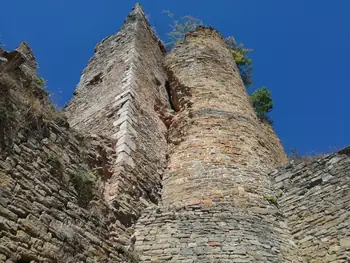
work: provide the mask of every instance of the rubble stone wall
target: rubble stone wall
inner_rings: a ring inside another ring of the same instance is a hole
[[[135,231],[136,242],[134,251],[139,255],[141,262],[227,262],[273,262],[277,263],[284,262],[302,262],[297,253],[298,249],[291,241],[287,224],[276,209],[263,202],[261,206],[247,209],[234,207],[230,201],[223,200],[215,202],[204,202],[187,206],[179,210],[170,210],[165,207],[150,207],[138,221]]]
[[[113,152],[112,143],[97,137],[87,144],[83,143],[86,139],[72,132],[62,120],[47,123],[43,126],[21,129],[13,141],[11,148],[1,152],[0,159],[0,262],[12,263],[49,262],[132,262],[133,258],[126,248],[131,234],[120,222],[117,215],[104,200],[102,192],[103,180],[103,166],[109,161],[102,158],[104,152]]]
[[[284,192],[283,196],[279,201],[280,209],[286,219],[295,243],[298,245],[300,253],[307,262],[350,262],[350,256],[350,156],[350,149],[348,148],[334,154],[317,160],[311,163],[302,163],[278,170],[272,174],[276,191],[280,190]]]

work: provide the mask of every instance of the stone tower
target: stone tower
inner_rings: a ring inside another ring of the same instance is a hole
[[[176,47],[166,58],[166,67],[171,76],[170,83],[179,98],[180,109],[169,130],[170,143],[168,172],[163,181],[164,189],[162,199],[165,205],[178,204],[182,205],[197,199],[224,197],[238,203],[238,195],[245,199],[244,206],[253,204],[253,200],[264,192],[266,187],[266,175],[269,170],[286,163],[286,156],[276,136],[270,127],[259,122],[250,104],[247,93],[237,68],[222,36],[216,30],[202,27],[186,35],[183,45]]]
[[[211,260],[262,260],[272,262],[281,262],[291,254],[287,230],[280,226],[276,226],[276,209],[262,196],[271,192],[268,175],[270,170],[286,163],[286,157],[278,139],[271,128],[258,120],[251,106],[237,67],[221,35],[212,28],[201,27],[185,36],[185,41],[164,58],[162,46],[152,32],[141,7],[137,4],[119,33],[104,40],[96,47],[95,54],[84,71],[74,97],[66,109],[72,126],[82,131],[98,133],[115,139],[115,163],[112,173],[105,186],[105,199],[118,211],[126,226],[132,223],[130,217],[136,219],[147,205],[152,212],[145,212],[136,226],[135,239],[135,249],[139,254],[142,261]],[[158,204],[158,209],[154,208],[151,203]],[[176,112],[170,112],[171,105]]]
[[[142,260],[148,262],[290,262],[297,257],[289,241],[288,230],[284,228],[284,221],[278,218],[276,209],[264,199],[264,195],[272,191],[268,173],[271,169],[284,164],[286,159],[283,149],[271,128],[259,122],[251,106],[237,67],[223,37],[212,28],[200,27],[186,35],[184,43],[176,47],[164,60],[169,79],[169,84],[173,93],[173,104],[178,106],[178,110],[168,130],[169,156],[168,168],[163,178],[162,204],[156,210],[142,217],[137,225],[135,250],[139,252]]]
[[[270,170],[286,163],[286,157],[278,139],[271,128],[258,120],[251,106],[238,70],[222,36],[212,28],[201,27],[185,36],[185,41],[164,58],[162,46],[152,32],[141,7],[137,3],[119,33],[107,38],[95,47],[95,54],[84,71],[74,97],[66,109],[72,127],[88,133],[98,133],[115,139],[115,165],[104,189],[106,201],[119,211],[125,225],[132,224],[131,218],[137,219],[145,206],[153,212],[145,212],[136,225],[135,240],[135,249],[139,254],[142,261],[170,261],[196,259],[204,262],[208,260],[262,260],[279,263],[289,256],[288,233],[280,226],[276,226],[275,209],[263,197],[265,193],[271,192],[268,175]],[[159,205],[157,209],[153,208],[152,203]]]
[[[86,134],[94,133],[103,135],[113,140],[115,144],[114,165],[104,189],[106,200],[116,208],[124,219],[122,220],[128,225],[139,216],[142,208],[147,206],[149,202],[159,202],[161,178],[166,167],[166,136],[167,128],[160,118],[158,110],[169,108],[166,88],[164,88],[167,76],[163,64],[163,50],[161,44],[152,31],[140,5],[136,4],[118,33],[105,39],[95,47],[95,55],[91,59],[83,73],[72,100],[67,106],[65,110],[72,126]]]
[[[36,82],[36,61],[28,43],[23,43],[13,52],[0,51],[0,239],[0,263],[113,262],[170,262],[303,263],[350,262],[350,148],[306,162],[288,162],[279,140],[270,126],[258,120],[251,105],[236,64],[221,35],[215,29],[201,26],[186,35],[183,41],[168,54],[153,32],[140,5],[136,4],[119,32],[103,40],[95,48],[95,53],[84,70],[73,97],[64,110],[69,122],[60,114],[53,111],[47,98],[48,94]]]

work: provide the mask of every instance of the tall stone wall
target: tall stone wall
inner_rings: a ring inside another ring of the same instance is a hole
[[[230,52],[220,34],[211,28],[201,27],[187,35],[183,44],[177,47],[166,57],[166,66],[168,71],[173,104],[178,111],[169,128],[168,138],[170,145],[168,170],[163,180],[162,205],[157,208],[152,207],[138,221],[135,234],[136,240],[135,249],[143,262],[299,262],[296,247],[291,243],[289,231],[277,208],[264,199],[264,194],[272,191],[268,171],[286,162],[286,156],[274,133],[268,130],[270,139],[258,120],[249,102],[248,96]]]
[[[280,208],[290,228],[295,243],[298,245],[300,253],[303,257],[305,262],[350,262],[350,152],[350,148],[346,148],[338,153],[333,154],[310,163],[302,163],[281,169],[271,174],[276,191],[284,191],[283,197],[279,199]]]
[[[13,153],[0,156],[0,262],[12,263],[21,262],[132,262],[133,258],[125,248],[129,241],[130,235],[125,227],[118,221],[118,217],[104,200],[102,195],[98,188],[100,182],[96,182],[96,187],[85,189],[90,192],[86,195],[84,185],[78,186],[79,181],[91,176],[96,179],[94,174],[89,167],[84,155],[88,155],[92,162],[98,162],[99,150],[99,145],[108,149],[110,145],[103,146],[96,140],[96,148],[91,147],[89,151],[84,152],[79,136],[75,137],[70,131],[57,125],[57,123],[50,123],[45,127],[45,132],[24,130],[19,133],[12,147]]]
[[[166,75],[163,65],[163,54],[162,47],[152,31],[141,7],[137,4],[127,18],[125,23],[117,34],[109,37],[96,46],[95,54],[84,71],[72,101],[68,105],[65,110],[72,126],[82,132],[102,134],[115,140],[116,159],[111,177],[107,181],[105,187],[105,199],[114,206],[125,219],[125,224],[130,225],[140,214],[141,209],[151,202],[157,202],[160,196],[161,178],[166,167],[166,152],[167,148],[166,137],[166,127],[161,118],[162,112],[166,111],[169,104],[165,87]]]
[[[71,125],[83,135],[72,130],[64,119],[55,117],[55,113],[43,116],[42,111],[50,109],[46,95],[32,80],[36,72],[36,62],[28,45],[21,45],[17,51],[2,53],[0,69],[16,79],[7,83],[8,95],[15,99],[2,103],[5,98],[1,97],[0,106],[6,105],[15,113],[11,121],[21,115],[26,118],[26,114],[35,108],[38,114],[31,116],[29,123],[20,123],[19,119],[14,121],[21,125],[9,140],[0,145],[1,149],[6,148],[0,157],[1,198],[0,215],[0,262],[122,262],[132,262],[136,260],[132,253],[132,225],[140,214],[143,208],[159,199],[161,178],[166,167],[166,124],[167,112],[170,108],[165,86],[167,77],[163,65],[163,48],[153,33],[140,6],[136,5],[122,28],[117,34],[106,39],[96,47],[96,53],[89,63],[83,74],[74,97],[65,110]],[[3,134],[3,120],[1,115],[1,134]],[[86,137],[91,138],[90,143],[86,144]],[[1,85],[1,95],[5,90]],[[26,97],[30,93],[31,97]]]
[[[118,214],[104,201],[102,188],[104,179],[111,164],[107,155],[114,152],[111,141],[97,136],[86,138],[70,129],[68,124],[62,116],[52,111],[52,107],[47,107],[48,103],[43,91],[21,79],[29,72],[18,72],[27,69],[18,64],[13,72],[0,73],[0,112],[1,133],[0,156],[0,262],[13,263],[50,262],[134,262],[134,257],[126,250],[131,232],[120,223]]]

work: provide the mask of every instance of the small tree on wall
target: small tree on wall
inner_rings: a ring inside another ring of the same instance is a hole
[[[264,121],[270,124],[272,124],[272,120],[270,118],[267,114],[268,113],[273,109],[273,101],[271,97],[271,91],[270,91],[265,87],[264,87],[257,89],[250,97],[251,103],[253,107],[255,110],[257,117],[262,121]]]

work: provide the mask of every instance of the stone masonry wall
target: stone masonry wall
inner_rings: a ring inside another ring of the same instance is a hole
[[[166,66],[168,70],[173,104],[178,111],[174,117],[169,128],[168,138],[170,145],[168,170],[163,179],[162,205],[151,208],[138,220],[135,233],[135,249],[142,262],[300,262],[297,252],[297,247],[292,243],[288,228],[277,208],[264,199],[264,194],[271,192],[271,184],[268,175],[269,170],[286,162],[286,157],[278,140],[271,130],[267,130],[273,138],[271,142],[255,115],[231,54],[220,34],[211,28],[201,27],[186,35],[184,43],[171,52],[166,59]]]
[[[238,208],[233,206],[231,201],[223,200],[219,201],[210,201],[189,205],[178,210],[170,210],[164,207],[150,207],[138,221],[135,230],[135,251],[139,256],[141,262],[199,262],[203,263],[212,262],[235,262],[239,263],[272,262],[303,262],[297,253],[298,249],[291,239],[286,222],[278,210],[263,201],[260,206],[247,209]]]
[[[141,7],[137,4],[126,20],[125,24],[117,34],[109,37],[96,46],[95,54],[84,71],[72,101],[68,105],[65,110],[72,126],[82,132],[102,134],[115,140],[116,159],[112,175],[107,181],[105,187],[105,199],[119,211],[119,215],[125,218],[124,224],[131,225],[140,214],[142,208],[147,206],[149,202],[157,202],[160,196],[161,178],[166,167],[166,152],[167,148],[166,137],[166,127],[161,118],[169,104],[165,87],[166,75],[163,65],[163,55],[162,47],[152,31]]]
[[[19,74],[22,69],[19,64],[14,72],[0,73],[0,89],[4,96],[6,90],[6,98],[0,96],[1,128],[3,142],[0,147],[0,262],[12,263],[65,262],[134,262],[134,257],[126,250],[131,234],[121,223],[118,215],[103,199],[103,183],[111,165],[109,155],[114,154],[113,143],[108,139],[96,136],[85,138],[70,129],[68,124],[60,114],[54,113],[50,107],[46,107],[48,103],[45,97],[36,98],[36,94],[42,94],[38,87],[27,84],[23,78],[27,73]]]
[[[301,163],[297,165],[292,165],[271,174],[276,191],[280,190],[284,192],[283,196],[278,201],[281,210],[288,223],[295,243],[298,245],[300,253],[307,262],[313,263],[334,262],[341,263],[350,262],[350,153],[350,149],[347,148],[339,152],[317,160],[311,163]]]
[[[169,129],[169,138],[170,144],[168,173],[162,182],[164,186],[162,200],[165,205],[182,204],[195,199],[204,199],[219,195],[227,197],[236,195],[240,191],[244,191],[251,197],[262,194],[267,180],[267,172],[271,169],[286,163],[286,156],[278,139],[272,130],[262,126],[250,104],[246,90],[240,77],[238,69],[221,35],[213,29],[201,28],[186,35],[185,44],[176,47],[166,58],[166,65],[171,75],[171,85],[177,95],[180,108]]]
[[[84,153],[80,137],[72,134],[68,129],[60,127],[57,123],[50,123],[45,127],[45,132],[22,130],[15,140],[10,154],[0,156],[0,262],[12,263],[19,262],[131,262],[132,258],[124,247],[128,243],[130,234],[120,223],[117,216],[104,201],[103,197],[97,189],[88,188],[87,191],[96,191],[91,200],[77,186],[75,180],[84,180],[85,176],[97,176],[89,169],[85,154],[94,162],[99,159],[99,142],[96,137],[96,149],[92,148]],[[100,146],[110,148],[111,144],[104,146]]]

